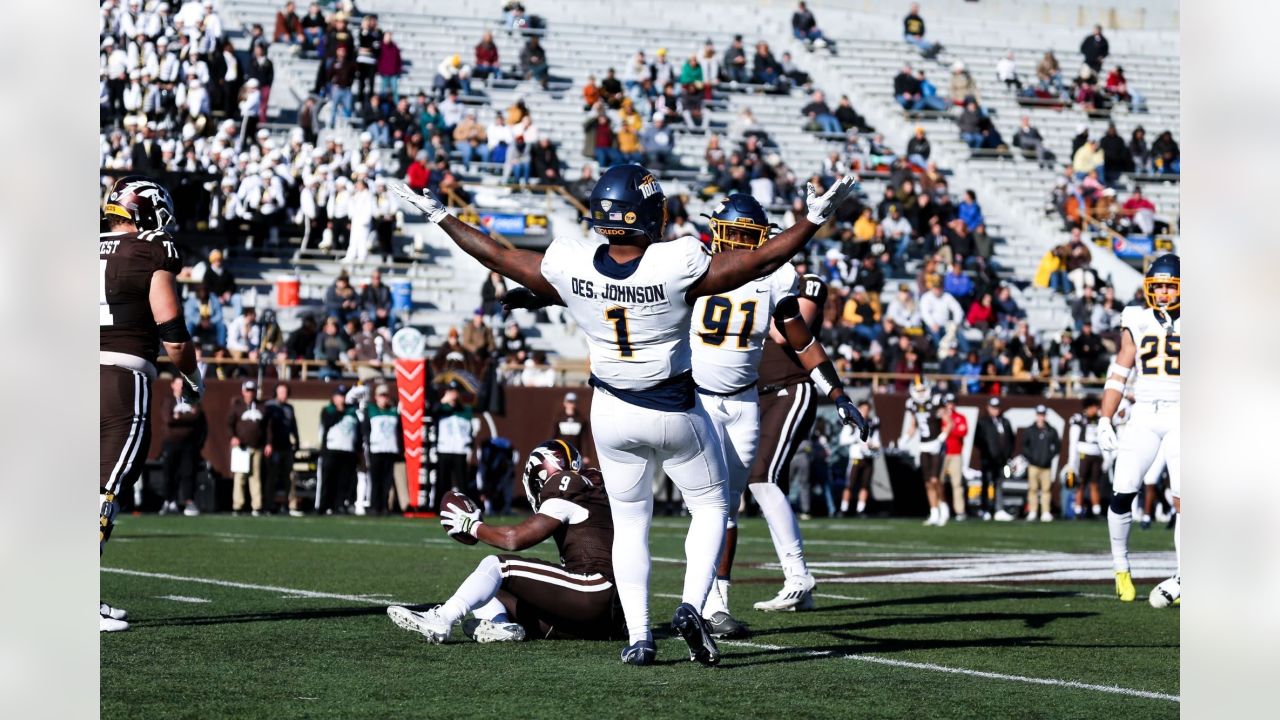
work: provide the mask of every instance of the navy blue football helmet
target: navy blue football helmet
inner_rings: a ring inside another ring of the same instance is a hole
[[[636,235],[644,235],[654,242],[661,241],[667,221],[666,197],[655,177],[650,171],[638,164],[615,165],[605,172],[596,183],[589,201],[591,220],[596,231],[608,238]]]
[[[1143,282],[1143,292],[1148,306],[1155,309],[1168,311],[1178,309],[1180,305],[1180,261],[1177,255],[1169,253],[1156,258],[1149,266],[1145,274]],[[1171,285],[1173,289],[1171,298],[1158,299],[1154,290],[1155,286]]]
[[[769,231],[772,226],[764,209],[751,195],[743,193],[734,193],[720,203],[709,217],[712,233],[711,249],[714,253],[726,249],[756,249],[767,239]]]

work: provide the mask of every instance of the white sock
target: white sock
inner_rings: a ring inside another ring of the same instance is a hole
[[[844,513],[848,511],[849,507],[848,501],[842,500],[840,504],[840,512]]]
[[[473,611],[474,616],[481,620],[488,620],[495,623],[505,623],[509,622],[509,617],[505,606],[496,597]]]
[[[1181,571],[1180,544],[1181,517],[1179,512],[1175,518],[1174,536],[1175,552],[1177,564],[1177,575],[1180,579]]]
[[[721,612],[728,612],[728,600],[731,583],[729,579],[721,578],[717,577],[714,582],[705,602],[703,606],[702,614],[704,618],[709,618],[716,613]]]
[[[799,525],[796,517],[787,498],[776,485],[769,483],[755,483],[750,485],[751,491],[768,525],[778,557],[783,569],[785,577],[808,576],[809,572],[805,561]]]
[[[697,608],[704,607],[717,573],[717,569],[724,540],[727,517],[726,494],[721,487],[696,496],[685,494],[684,499],[690,513],[690,525],[685,542],[686,569],[681,601]]]
[[[1091,511],[1094,516],[1101,514],[1101,506],[1096,504],[1091,506]]]
[[[503,580],[498,557],[491,555],[484,558],[473,572],[459,587],[455,593],[440,609],[440,615],[449,622],[456,622],[470,612],[485,605],[493,600]]]
[[[631,643],[653,639],[649,626],[648,587],[651,561],[648,546],[648,535],[652,514],[652,496],[645,499],[634,501],[624,501],[611,498],[610,504],[614,525],[613,562],[616,586],[626,622]],[[719,523],[723,531],[723,517]],[[719,546],[718,542],[715,547],[718,552]]]
[[[1107,517],[1114,568],[1116,572],[1126,572],[1130,570],[1128,555],[1128,538],[1132,521],[1132,513],[1119,514],[1108,508]]]
[[[859,514],[865,511],[866,503],[867,502],[858,500],[856,509]]]

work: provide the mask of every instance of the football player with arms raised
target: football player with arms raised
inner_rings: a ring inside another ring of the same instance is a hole
[[[866,422],[845,394],[832,363],[803,322],[794,293],[798,279],[795,269],[786,263],[767,276],[755,279],[729,292],[698,298],[690,327],[694,378],[699,404],[708,415],[723,452],[728,474],[728,516],[725,539],[714,584],[702,611],[715,637],[745,638],[748,629],[733,617],[729,609],[728,596],[738,533],[737,522],[739,507],[755,457],[760,434],[758,382],[758,370],[766,338],[792,349],[823,392],[834,400],[842,422],[857,425],[865,438]],[[754,251],[768,243],[770,224],[764,209],[751,195],[738,193],[722,201],[710,217],[713,255],[736,249]],[[796,525],[788,500],[774,483],[750,485],[754,497],[765,511],[773,538],[779,537],[774,524]],[[786,516],[777,510],[784,505]]]
[[[150,178],[135,175],[121,178],[114,184],[103,209],[104,231],[100,233],[100,554],[111,536],[118,507],[116,497],[130,488],[141,475],[151,438],[150,389],[157,376],[156,363],[160,346],[185,379],[184,399],[196,401],[204,391],[203,377],[198,373],[193,342],[185,324],[175,282],[181,264],[179,252],[168,234],[176,219],[170,194]],[[128,630],[127,612],[100,602],[100,632]]]
[[[450,504],[441,512],[441,523],[451,535],[463,534],[506,551],[521,551],[553,538],[561,559],[560,565],[512,554],[487,555],[446,603],[421,613],[398,605],[386,609],[391,620],[404,629],[420,633],[434,644],[448,641],[454,625],[471,612],[476,617],[463,623],[463,634],[481,643],[521,641],[527,638],[621,639],[627,634],[617,596],[611,554],[613,527],[607,498],[599,471],[584,467],[579,449],[559,439],[542,443],[530,453],[523,472],[523,485],[534,514],[516,526],[493,526],[483,522],[478,508],[472,511]]]
[[[624,663],[649,666],[657,657],[648,612],[649,549],[648,533],[652,518],[652,477],[660,466],[680,489],[692,517],[685,545],[687,564],[683,591],[672,624],[689,646],[691,659],[709,665],[718,663],[720,653],[699,613],[712,583],[727,518],[724,464],[706,414],[696,407],[688,329],[696,298],[726,292],[748,281],[771,274],[806,243],[852,191],[853,179],[846,176],[820,197],[810,185],[807,216],[758,251],[729,251],[712,256],[694,236],[662,242],[667,216],[665,195],[652,173],[637,164],[614,165],[596,182],[588,206],[596,237],[557,237],[543,254],[506,247],[450,215],[444,205],[428,192],[417,196],[400,182],[391,186],[404,201],[424,213],[460,247],[487,268],[521,284],[548,302],[562,304],[587,337],[594,389],[591,420],[614,523],[615,576],[631,643],[621,652]]]
[[[1129,306],[1122,311],[1121,347],[1108,370],[1097,433],[1099,447],[1104,451],[1117,450],[1113,481],[1113,494],[1107,515],[1116,581],[1116,591],[1121,601],[1130,602],[1136,598],[1128,557],[1128,538],[1132,522],[1133,501],[1147,472],[1163,450],[1178,518],[1175,528],[1175,552],[1180,548],[1180,489],[1179,407],[1180,395],[1180,263],[1177,255],[1166,254],[1151,262],[1142,283],[1147,306]],[[1130,374],[1137,373],[1133,381],[1134,400],[1120,443],[1112,423]],[[1180,573],[1158,585],[1151,593],[1150,602],[1160,608],[1180,599]]]

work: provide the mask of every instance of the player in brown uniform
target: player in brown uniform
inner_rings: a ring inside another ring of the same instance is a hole
[[[788,499],[791,463],[800,444],[810,437],[816,417],[816,398],[810,373],[792,348],[769,339],[765,343],[758,371],[758,386],[760,414],[760,434],[757,454],[748,479],[749,487],[766,520],[786,578],[782,589],[775,598],[754,604],[755,609],[767,611],[803,610],[813,608],[812,593],[815,582],[806,565],[798,522]],[[822,310],[827,300],[827,286],[819,276],[807,274],[799,278],[795,294],[799,307],[799,314],[814,338],[818,336],[822,321]]]
[[[628,636],[614,583],[612,562],[613,524],[602,476],[595,468],[583,468],[581,452],[562,440],[551,440],[534,449],[526,463],[523,478],[527,497],[535,513],[516,526],[492,526],[479,519],[479,511],[469,513],[452,505],[442,513],[442,523],[451,534],[466,533],[487,544],[509,551],[528,549],[552,537],[561,555],[560,565],[509,553],[486,556],[446,603],[421,613],[398,605],[387,608],[389,618],[404,629],[420,633],[434,644],[447,641],[455,624],[470,612],[477,618],[463,623],[463,633],[478,642],[519,641],[529,637],[543,638],[620,639]]]
[[[161,345],[185,380],[188,400],[198,400],[204,389],[197,367],[193,344],[183,319],[174,279],[181,266],[179,252],[167,232],[174,222],[173,202],[164,187],[142,176],[128,176],[116,181],[102,212],[106,230],[100,234],[100,554],[109,540],[118,508],[115,497],[130,488],[141,474],[151,434],[150,389],[157,376],[156,361]],[[100,602],[100,631],[128,630],[125,612]]]
[[[928,387],[918,376],[910,391],[910,396],[906,404],[904,419],[899,446],[912,436],[919,434],[919,465],[930,509],[929,517],[924,524],[930,526],[944,526],[948,518],[946,505],[942,500],[940,477],[945,453],[945,440],[950,431],[951,420],[942,416],[945,393],[931,394]]]

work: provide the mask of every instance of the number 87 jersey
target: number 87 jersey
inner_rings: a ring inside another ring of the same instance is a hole
[[[1180,314],[1174,310],[1171,322],[1162,320],[1164,313],[1148,307],[1130,306],[1122,311],[1121,322],[1122,330],[1130,333],[1136,348],[1133,388],[1136,402],[1178,402],[1180,398]]]
[[[774,309],[780,300],[794,293],[798,275],[792,265],[785,264],[770,275],[750,282],[728,293],[698,298],[694,308],[690,326],[690,341],[693,358],[693,376],[698,387],[720,395],[733,394],[755,384],[765,340],[768,336]]]

